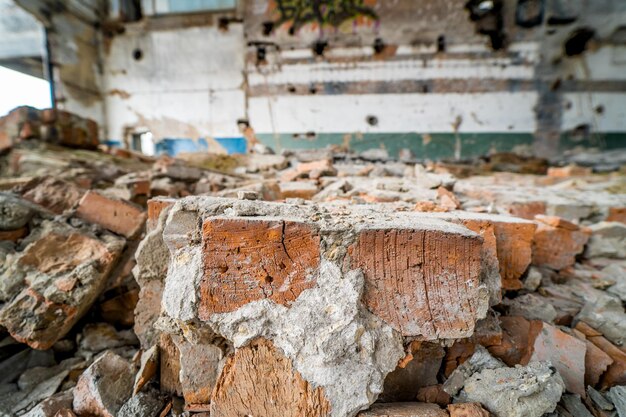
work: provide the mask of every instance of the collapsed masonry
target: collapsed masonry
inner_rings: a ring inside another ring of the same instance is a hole
[[[626,389],[626,312],[626,197],[623,172],[594,175],[592,171],[616,171],[599,155],[588,155],[589,166],[548,167],[547,161],[503,153],[469,163],[421,164],[414,160],[396,161],[378,149],[357,155],[329,149],[270,155],[193,155],[153,158],[119,149],[94,148],[94,142],[69,139],[86,137],[86,121],[60,113],[19,109],[0,121],[0,138],[9,138],[0,156],[0,415],[63,416],[414,416],[615,416],[624,417]],[[62,135],[45,135],[47,127],[55,127]]]

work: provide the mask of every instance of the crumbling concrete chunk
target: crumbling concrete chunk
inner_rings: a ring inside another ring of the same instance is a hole
[[[94,362],[80,377],[74,391],[73,408],[80,415],[85,415],[103,417],[116,417],[121,407],[130,397],[132,393],[134,373],[130,364],[123,358],[111,352],[107,351]]]
[[[619,346],[626,346],[626,315],[621,300],[616,297],[608,295],[602,295],[595,300],[587,302],[576,318],[586,323],[603,334],[609,340]]]
[[[546,362],[533,362],[524,367],[485,369],[472,375],[465,383],[463,389],[458,396],[458,400],[464,402],[479,402],[489,411],[498,417],[539,417],[555,409],[565,388],[563,381],[557,371]]]
[[[540,296],[530,293],[514,298],[504,298],[503,303],[508,315],[513,316],[521,316],[529,320],[541,320],[549,323],[553,323],[557,316],[556,309],[545,299]]]
[[[244,415],[254,415],[260,417],[272,417],[276,416],[295,417],[303,416],[322,417],[329,416],[331,407],[322,387],[313,388],[293,367],[290,360],[268,341],[260,338],[247,346],[238,349],[232,357],[228,359],[214,389],[210,413],[212,417],[238,417]]]
[[[122,417],[145,417],[158,416],[160,411],[162,410],[165,404],[164,398],[155,390],[150,390],[148,391],[140,392],[132,396],[120,409],[117,416]]]
[[[10,194],[0,193],[0,230],[4,231],[8,231],[20,229],[26,226],[35,213],[35,211],[22,200]]]
[[[590,226],[592,233],[585,252],[585,256],[589,258],[600,257],[626,259],[626,224],[618,222],[602,222]]]
[[[490,355],[489,352],[483,347],[477,344],[474,354],[466,361],[455,369],[443,385],[443,390],[452,396],[456,396],[463,388],[467,380],[476,373],[486,369],[495,369],[505,367],[505,364]]]

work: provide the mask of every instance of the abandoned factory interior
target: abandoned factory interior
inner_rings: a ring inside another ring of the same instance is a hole
[[[626,417],[626,0],[0,0],[0,417]]]

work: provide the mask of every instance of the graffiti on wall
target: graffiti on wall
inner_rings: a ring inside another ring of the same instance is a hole
[[[378,20],[378,16],[371,6],[377,1],[367,0],[274,0],[275,6],[275,14],[279,16],[273,23],[273,27],[279,27],[285,23],[289,24],[289,33],[294,34],[306,24],[317,24],[320,29],[330,26],[336,28],[347,21],[354,20],[358,18],[368,18],[372,20]]]

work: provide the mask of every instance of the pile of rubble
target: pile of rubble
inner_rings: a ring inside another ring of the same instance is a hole
[[[626,416],[626,175],[597,157],[592,164],[558,166],[541,159],[502,154],[468,163],[420,163],[406,153],[397,161],[379,149],[356,155],[333,149],[235,156],[198,154],[157,158],[97,145],[92,123],[58,111],[20,108],[0,121],[0,301],[0,415],[53,416],[331,416],[335,417],[436,416]]]

